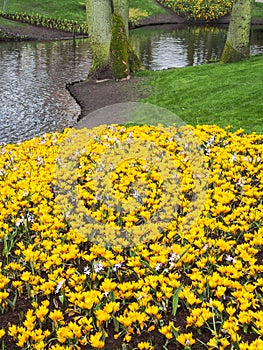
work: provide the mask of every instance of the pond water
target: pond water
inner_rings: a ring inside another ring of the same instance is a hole
[[[137,52],[141,58],[145,68],[154,70],[158,70],[170,68],[201,64],[215,61],[220,58],[223,49],[227,34],[227,26],[217,27],[200,27],[180,25],[167,25],[165,26],[158,26],[141,28],[131,31],[131,40]],[[253,26],[251,32],[251,46],[250,48],[251,54],[263,53],[263,26]]]
[[[80,113],[80,108],[65,88],[66,84],[71,82],[85,79],[91,62],[87,39],[44,42],[0,43],[0,75],[1,79],[0,94],[0,142],[10,143],[31,138],[47,132],[60,131],[75,124]],[[218,59],[221,54],[226,36],[226,28],[185,27],[170,25],[165,26],[142,28],[131,31],[131,40],[143,63],[145,68],[155,70],[201,64]],[[253,27],[251,35],[251,54],[263,53],[263,27]]]
[[[82,39],[75,41],[34,42],[12,43],[0,43],[0,75],[1,79],[0,92],[0,142],[6,142],[10,143],[30,138],[47,132],[60,131],[67,127],[74,126],[81,109],[65,88],[66,83],[83,79],[86,77],[91,60],[87,47],[87,41]]]

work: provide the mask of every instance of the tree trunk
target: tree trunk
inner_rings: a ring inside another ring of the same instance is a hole
[[[111,4],[109,0],[86,0],[86,8],[87,20],[89,36],[89,41],[91,49],[92,55],[92,65],[89,73],[89,77],[95,76],[104,71],[108,69],[110,54],[111,31],[112,29],[112,11]]]
[[[235,0],[233,4],[227,38],[221,58],[221,63],[236,62],[249,57],[250,52],[249,51],[250,24],[251,23],[252,9],[254,0]]]
[[[129,17],[129,0],[112,0],[113,8],[113,13],[121,17],[124,23],[125,30],[127,38],[129,37],[128,21]]]
[[[127,78],[131,72],[135,71],[141,68],[141,64],[128,39],[128,24],[129,0],[86,0],[86,7],[88,28],[89,38],[92,55],[92,65],[88,75],[88,79],[96,79],[111,78],[120,79]]]

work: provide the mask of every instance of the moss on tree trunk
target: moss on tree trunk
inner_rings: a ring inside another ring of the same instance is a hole
[[[124,79],[128,77],[131,72],[138,70],[141,66],[140,61],[134,51],[127,37],[124,23],[121,17],[117,14],[113,14],[112,19],[112,34],[110,50],[110,55],[112,72],[115,79]]]
[[[252,11],[252,6],[255,0],[234,0],[231,16],[226,43],[221,57],[221,63],[236,62],[247,58],[250,54],[249,47],[250,27]]]
[[[140,60],[133,49],[128,37],[128,18],[129,0],[86,0],[87,21],[89,32],[89,38],[92,55],[92,65],[88,75],[88,79],[112,78],[119,79],[127,78],[131,72],[138,71],[141,67]]]
[[[129,36],[128,22],[129,14],[129,0],[112,0],[113,8],[113,13],[121,17],[124,23],[124,26],[127,37]]]
[[[230,63],[237,62],[248,57],[249,55],[250,54],[246,54],[246,55],[233,47],[228,40],[227,40],[225,44],[224,49],[221,56],[221,63]]]
[[[128,42],[125,31],[124,24],[120,16],[113,14],[112,19],[113,19],[111,44],[110,49],[110,53],[113,76],[117,79],[126,78],[130,74],[128,46]]]

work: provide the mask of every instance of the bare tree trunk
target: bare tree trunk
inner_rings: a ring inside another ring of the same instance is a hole
[[[252,12],[252,8],[255,1],[253,0],[235,0],[233,4],[227,38],[221,58],[221,63],[236,62],[249,57],[249,44],[250,28]]]
[[[141,64],[128,39],[128,24],[129,0],[86,0],[86,7],[88,28],[90,44],[92,55],[92,66],[88,75],[88,78],[94,78],[98,79],[103,78],[111,78],[120,79],[127,78],[131,72],[135,71],[141,68]]]
[[[99,73],[108,69],[109,62],[110,56],[110,49],[112,26],[112,11],[111,2],[108,0],[86,0],[86,8],[87,20],[89,36],[89,40],[92,53],[92,64],[91,69],[89,73],[89,77],[92,77],[99,74]]]

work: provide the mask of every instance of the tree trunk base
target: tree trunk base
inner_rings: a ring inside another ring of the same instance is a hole
[[[113,80],[114,78],[112,69],[110,65],[110,63],[108,66],[104,68],[98,69],[92,72],[89,72],[89,74],[86,80],[87,81],[92,80],[90,81],[107,80]]]
[[[112,35],[110,49],[110,58],[112,67],[113,75],[116,80],[125,79],[131,74],[129,73],[139,70],[141,67],[141,63],[138,57],[134,51],[127,37],[125,29],[124,23],[121,17],[113,13],[112,20]]]
[[[220,63],[232,63],[240,61],[248,58],[249,56],[249,52],[246,51],[245,53],[241,52],[238,50],[232,47],[228,40],[227,39],[221,58]]]

